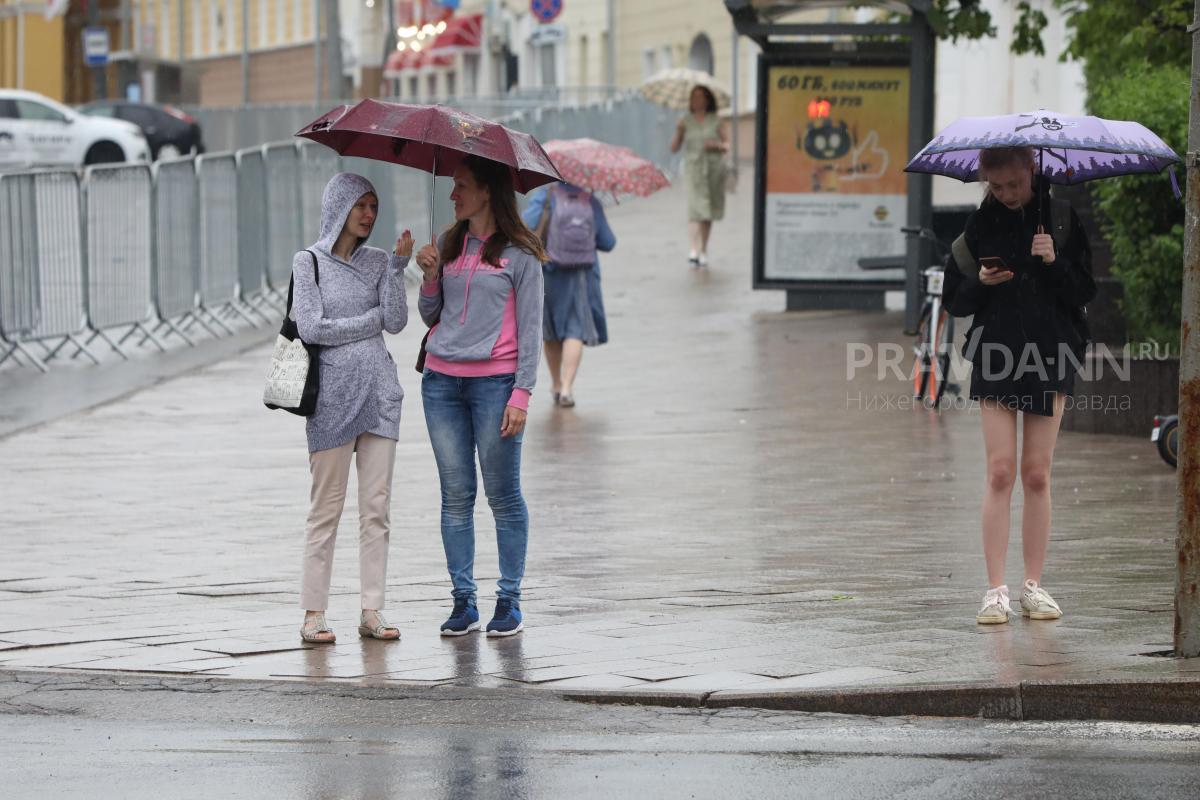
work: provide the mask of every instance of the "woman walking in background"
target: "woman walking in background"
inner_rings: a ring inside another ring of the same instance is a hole
[[[1061,618],[1060,605],[1040,586],[1051,527],[1050,472],[1066,396],[1073,394],[1075,373],[1087,344],[1079,310],[1096,295],[1087,237],[1076,214],[1064,201],[1050,199],[1048,186],[1034,176],[1034,154],[1028,147],[1008,147],[981,150],[978,172],[988,191],[979,208],[967,220],[963,237],[968,253],[956,247],[956,263],[946,270],[944,297],[949,311],[957,316],[973,315],[966,353],[973,365],[970,396],[980,402],[987,475],[982,510],[982,534],[989,586],[976,619],[979,624],[1008,623],[1011,604],[1004,574],[1010,532],[1011,494],[1019,473],[1023,490],[1022,534],[1024,578],[1020,601],[1022,613],[1035,621]],[[1022,419],[1022,445],[1018,472],[1018,418]]]
[[[487,627],[488,636],[509,636],[524,628],[520,600],[530,520],[520,484],[521,447],[529,400],[536,379],[542,325],[544,252],[536,236],[521,222],[508,166],[469,155],[455,171],[452,195],[456,221],[436,245],[424,246],[416,257],[424,277],[418,305],[422,318],[430,328],[422,386],[425,415],[441,483],[441,530],[454,601],[453,611],[440,629],[444,636],[464,635],[480,627],[473,573],[475,546],[476,455],[496,527],[500,574],[495,612]]]
[[[692,88],[689,103],[689,112],[679,120],[670,147],[672,154],[683,148],[688,194],[689,237],[690,241],[689,263],[694,267],[708,267],[707,249],[713,221],[722,219],[724,215],[725,191],[725,170],[724,157],[729,147],[729,136],[726,126],[721,123],[717,115],[717,101],[712,91],[702,85]]]
[[[574,407],[574,382],[582,359],[583,347],[604,344],[608,339],[600,279],[600,269],[597,251],[609,252],[616,246],[616,239],[608,223],[601,203],[590,193],[566,182],[540,189],[531,195],[523,216],[524,221],[546,245],[548,261],[543,264],[545,299],[543,322],[544,350],[553,385],[552,390],[555,405],[566,408]]]
[[[315,413],[306,420],[312,482],[300,603],[307,611],[300,635],[306,642],[331,643],[336,639],[325,620],[337,528],[343,509],[351,461],[356,454],[360,524],[361,636],[397,640],[401,633],[382,619],[390,525],[390,496],[403,393],[382,333],[398,333],[406,326],[408,314],[403,272],[414,243],[406,230],[391,254],[365,245],[378,215],[378,200],[372,183],[357,174],[341,173],[331,178],[323,193],[319,240],[308,249],[297,253],[293,262],[294,299],[293,314],[301,339],[319,346],[319,394]]]

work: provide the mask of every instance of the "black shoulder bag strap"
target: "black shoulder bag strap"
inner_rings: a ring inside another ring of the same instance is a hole
[[[293,303],[294,276],[289,279],[289,288],[285,316],[285,318],[291,319],[291,315]],[[314,268],[314,276],[316,285],[319,286],[319,268],[317,259],[314,253],[310,250],[306,250],[312,259]]]

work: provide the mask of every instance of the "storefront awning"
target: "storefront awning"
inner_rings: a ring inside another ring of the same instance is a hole
[[[446,29],[434,40],[431,49],[438,52],[471,52],[478,51],[481,46],[482,38],[482,13],[450,17],[446,22]]]
[[[394,51],[388,58],[384,68],[385,78],[398,78],[402,74],[432,68],[452,66],[454,54],[461,52],[479,52],[482,40],[482,15],[478,13],[452,17],[445,21],[446,28],[431,41],[420,51],[414,51],[409,44],[404,51]]]
[[[409,49],[402,51],[393,52],[389,57],[384,68],[384,77],[389,78],[395,78],[408,74],[434,68],[450,67],[453,63],[453,54],[436,52],[429,49],[425,49],[419,52]]]

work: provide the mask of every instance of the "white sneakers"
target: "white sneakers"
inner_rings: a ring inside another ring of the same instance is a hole
[[[978,624],[1000,624],[1008,622],[1011,609],[1008,589],[1006,585],[987,590],[982,606],[976,617]]]
[[[1062,617],[1061,609],[1051,596],[1033,580],[1027,580],[1023,587],[1020,600],[1022,614],[1032,620],[1054,620]],[[1002,624],[1008,622],[1011,609],[1008,587],[1003,585],[987,591],[981,608],[976,618],[978,624]]]
[[[1062,610],[1049,594],[1034,581],[1028,579],[1024,585],[1020,600],[1021,607],[1023,615],[1033,620],[1054,620],[1062,617]]]

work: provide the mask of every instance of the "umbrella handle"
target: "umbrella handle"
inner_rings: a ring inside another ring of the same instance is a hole
[[[433,164],[431,186],[431,193],[429,205],[429,216],[430,242],[436,245],[436,236],[434,226],[434,215],[436,194],[437,162],[438,152],[439,148],[436,145],[433,149]]]

